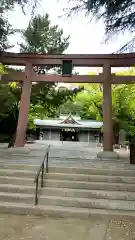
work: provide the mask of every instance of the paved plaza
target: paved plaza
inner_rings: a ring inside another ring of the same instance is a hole
[[[62,239],[67,240],[122,240],[135,240],[135,219],[125,218],[122,219],[120,216],[116,218],[104,217],[99,216],[97,217],[89,217],[89,219],[83,220],[79,219],[65,218],[57,218],[57,219],[37,217],[33,216],[24,216],[12,215],[0,214],[0,240],[29,240],[27,239],[36,240],[58,240]]]
[[[23,148],[12,148],[8,149],[6,144],[0,144],[0,163],[3,164],[20,164],[35,165],[39,166],[43,159],[44,155],[46,149],[49,144],[51,145],[49,157],[49,166],[55,166],[60,167],[58,166],[71,167],[79,167],[83,168],[92,167],[101,168],[101,166],[105,168],[116,168],[116,165],[120,167],[127,168],[134,168],[134,166],[129,165],[129,151],[124,149],[118,150],[120,157],[120,159],[116,160],[110,160],[100,161],[97,157],[97,153],[103,150],[102,149],[102,148],[95,143],[70,142],[63,142],[65,143],[54,141],[36,141],[36,143],[32,144],[28,144]]]

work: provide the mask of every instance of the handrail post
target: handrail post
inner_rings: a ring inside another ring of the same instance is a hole
[[[41,188],[45,187],[44,186],[44,161],[42,165],[41,180]]]
[[[46,165],[46,173],[48,173],[48,157],[49,153],[47,152]]]
[[[36,180],[36,185],[35,198],[35,205],[38,205],[38,177]]]

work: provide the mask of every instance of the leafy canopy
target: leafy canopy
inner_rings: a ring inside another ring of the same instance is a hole
[[[12,47],[13,45],[10,44],[8,38],[10,35],[14,33],[14,31],[6,18],[4,18],[4,14],[0,13],[0,51],[3,51],[8,49]]]
[[[26,13],[26,11],[29,7],[29,14],[31,9],[31,13],[35,13],[34,12],[37,6],[40,2],[40,0],[1,0],[0,3],[0,12],[8,11],[9,10],[13,10],[13,9],[15,6],[15,4],[19,5],[22,9],[23,13]]]
[[[84,11],[86,15],[92,14],[92,19],[95,18],[99,20],[99,19],[103,19],[103,20],[105,24],[106,32],[107,36],[111,36],[112,34],[121,32],[127,30],[134,32],[135,26],[135,1],[133,0],[69,0],[69,4],[71,4],[71,7],[68,12],[68,16],[69,16],[73,13],[77,13],[81,11]]]
[[[22,38],[24,42],[20,43],[20,51],[23,52],[41,53],[54,54],[60,54],[62,53],[68,48],[69,44],[69,36],[64,38],[63,33],[63,29],[60,29],[58,25],[52,25],[48,14],[42,15],[44,16],[39,15],[35,16],[29,23],[28,27],[24,30],[22,32]]]
[[[27,13],[28,14],[32,13],[33,14],[36,8],[40,1],[36,0],[0,0],[0,51],[3,51],[11,48],[14,46],[10,44],[8,38],[11,34],[14,34],[16,30],[13,29],[7,17],[7,14],[9,10],[14,10],[15,5],[18,4],[22,9],[23,13]]]

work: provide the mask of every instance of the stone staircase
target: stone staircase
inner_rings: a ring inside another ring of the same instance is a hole
[[[35,188],[34,179],[38,167],[33,165],[29,166],[25,165],[16,165],[0,165],[0,212],[3,213],[28,214],[48,216],[57,217],[55,216],[64,217],[79,217],[77,218],[87,217],[90,215],[100,214],[105,215],[118,215],[125,216],[123,215],[135,216],[135,170],[120,168],[112,169],[86,168],[88,169],[80,168],[54,167],[49,167],[49,173],[44,175],[44,188],[39,190],[39,202],[38,206],[34,206],[34,200]]]

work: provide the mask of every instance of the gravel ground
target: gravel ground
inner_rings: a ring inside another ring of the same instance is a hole
[[[85,220],[76,219],[60,218],[56,219],[31,216],[23,216],[4,214],[0,214],[0,240],[26,240],[30,239],[35,240],[58,240],[62,239],[67,240],[71,239],[72,240],[104,240],[135,240],[135,219],[124,218],[118,217],[113,218],[107,217],[91,217]]]

